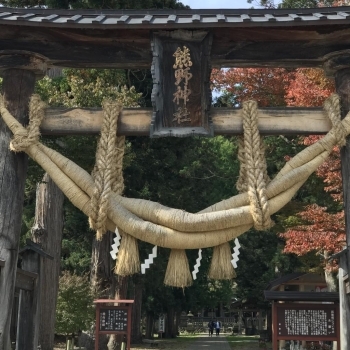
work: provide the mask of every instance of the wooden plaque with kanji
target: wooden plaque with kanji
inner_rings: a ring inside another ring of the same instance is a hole
[[[152,70],[153,82],[152,101],[154,110],[151,124],[150,137],[205,135],[213,136],[213,129],[209,115],[209,109],[211,101],[210,80],[210,59],[211,35],[203,31],[190,31],[178,30],[170,32],[158,32],[153,34],[152,45],[153,57]]]

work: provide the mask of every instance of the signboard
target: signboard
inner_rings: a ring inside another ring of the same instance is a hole
[[[127,332],[128,328],[128,309],[116,308],[111,309],[109,308],[100,308],[99,311],[100,314],[99,321],[100,319],[99,328],[100,331],[110,331],[115,332],[113,331]]]
[[[101,299],[93,301],[96,306],[96,321],[95,344],[95,350],[99,350],[99,338],[100,334],[124,334],[123,342],[126,350],[131,350],[131,329],[132,305],[134,302],[134,300],[121,300]]]
[[[210,77],[211,72],[210,63],[211,35],[204,31],[194,31],[176,30],[178,31],[157,32],[153,34],[152,45],[153,56],[152,69],[153,82],[152,101],[154,110],[150,130],[151,137],[174,136],[213,135],[213,128],[209,116],[209,110],[211,102]]]
[[[164,315],[161,315],[159,318],[159,333],[164,333],[165,331],[165,319]]]
[[[339,319],[338,304],[315,304],[294,303],[290,304],[274,304],[276,310],[275,314],[276,320],[274,320],[274,330],[277,334],[277,339],[300,340],[337,340]]]

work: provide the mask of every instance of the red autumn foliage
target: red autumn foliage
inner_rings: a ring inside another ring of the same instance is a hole
[[[334,92],[334,83],[324,75],[324,71],[320,69],[300,68],[301,69],[296,69],[293,75],[293,79],[289,79],[289,85],[285,97],[288,106],[295,106],[312,107],[323,106],[324,100]]]
[[[220,70],[213,70],[212,77],[213,87],[218,90],[224,90],[230,93],[237,95],[237,101],[240,103],[249,99],[255,99],[261,107],[272,106],[286,106],[285,96],[290,78],[288,73],[285,69],[279,68],[274,69],[266,68],[232,68],[234,69]]]
[[[334,214],[328,213],[326,208],[314,204],[306,207],[304,211],[297,215],[306,223],[288,230],[279,236],[284,238],[286,242],[284,252],[289,253],[294,253],[298,255],[304,255],[312,251],[321,251],[330,254],[337,252],[342,249],[345,239],[345,232],[344,211]],[[314,69],[297,69],[294,76],[295,79],[291,81],[286,97],[287,104],[293,106],[321,106],[326,98],[334,91],[334,85],[329,79],[325,77],[322,70]],[[324,190],[330,193],[332,197],[335,201],[342,202],[342,183],[340,170],[341,168],[340,162],[339,147],[334,147],[333,151],[330,156],[317,170],[316,174],[323,179],[325,185]],[[322,136],[313,135],[303,138],[303,143],[308,146],[319,140]],[[326,263],[327,268],[332,268]]]
[[[344,211],[333,214],[327,213],[327,208],[321,207],[314,204],[306,207],[304,211],[298,214],[299,217],[306,222],[306,224],[295,227],[280,235],[287,241],[283,252],[290,253],[294,253],[300,256],[308,253],[311,251],[326,251],[329,253],[333,253],[339,251],[344,244],[345,238],[345,234]]]
[[[298,255],[303,255],[313,251],[325,251],[330,254],[340,251],[344,245],[345,239],[345,230],[344,211],[336,213],[328,213],[326,208],[316,204],[306,207],[304,211],[297,214],[306,223],[290,229],[279,235],[285,239],[285,245],[284,252],[289,253],[294,253]],[[340,162],[339,147],[335,147],[328,159],[318,168],[316,174],[322,178],[325,184],[324,190],[330,193],[333,199],[338,202],[342,202],[342,183],[340,169],[341,167]],[[320,138],[319,136],[311,136],[304,139],[306,145],[312,144]]]
[[[254,99],[258,101],[260,107],[285,105],[311,107],[321,106],[326,98],[334,91],[334,84],[324,74],[322,70],[305,68],[289,71],[285,69],[255,68],[236,68],[238,69],[215,70],[212,77],[213,85],[218,90],[222,89],[237,96],[237,102],[241,102],[248,99]],[[301,255],[320,250],[330,253],[339,251],[344,243],[345,235],[344,212],[332,214],[327,212],[327,208],[315,205],[307,206],[298,216],[306,223],[290,229],[281,235],[286,241],[284,252]],[[329,158],[317,171],[317,175],[324,179],[325,191],[330,193],[334,200],[340,202],[342,201],[342,191],[340,169],[339,149],[336,147]],[[302,139],[304,145],[309,145],[317,141],[321,136],[309,136]]]

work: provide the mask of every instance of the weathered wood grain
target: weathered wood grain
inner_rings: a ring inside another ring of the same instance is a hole
[[[153,79],[152,102],[154,109],[151,132],[151,136],[157,137],[163,134],[171,134],[174,136],[186,136],[199,134],[211,136],[213,132],[211,123],[208,116],[208,112],[211,100],[210,79],[211,70],[210,61],[211,35],[206,31],[190,31],[178,30],[173,32],[165,31],[154,33],[152,41],[153,61],[151,70]],[[187,58],[191,65],[187,66],[189,62],[178,65],[175,59],[175,54],[179,49],[182,53],[185,47],[189,50]],[[174,98],[175,94],[181,92],[186,93],[186,98],[180,97]],[[183,116],[179,110],[185,109],[187,114]],[[181,72],[187,72],[182,76]],[[180,72],[180,77],[176,77]]]
[[[23,50],[37,53],[48,58],[48,65],[53,66],[80,68],[126,68],[135,69],[150,68],[152,63],[151,42],[151,30],[136,28],[131,30],[123,28],[98,29],[66,28],[42,28],[0,24],[0,41],[1,53]],[[238,27],[234,28],[216,27],[207,27],[213,35],[213,42],[211,56],[211,63],[213,67],[321,67],[328,56],[335,52],[341,52],[350,48],[350,30],[348,25],[320,23],[311,27],[296,26],[292,21],[289,26],[277,27]]]
[[[259,129],[261,133],[265,135],[292,134],[324,134],[330,130],[331,124],[321,108],[265,108],[259,110]],[[102,123],[102,110],[97,108],[78,108],[74,109],[58,108],[48,108],[46,112],[46,116],[42,124],[41,131],[43,135],[95,134],[99,133]],[[152,109],[130,109],[126,108],[123,111],[119,121],[118,130],[118,134],[129,136],[149,136],[150,132],[150,126],[152,115]],[[237,135],[243,133],[241,109],[215,108],[209,112],[213,122],[215,135]]]
[[[20,269],[17,269],[16,278],[16,288],[21,289],[28,291],[33,291],[34,289],[34,285],[35,281],[38,277],[38,273],[31,272]]]
[[[62,192],[47,174],[45,174],[41,183],[37,186],[36,197],[35,219],[32,231],[32,240],[36,243],[48,254],[52,256],[53,260],[49,259],[45,259],[40,270],[40,328],[39,343],[42,349],[53,349],[54,345],[54,337],[55,313],[51,310],[55,310],[58,292],[59,276],[61,265],[61,245],[63,230],[63,206],[64,196]]]
[[[350,217],[350,144],[350,137],[347,138],[346,146],[341,148],[341,166],[343,189],[343,195],[344,205],[346,241],[348,247],[350,240],[350,227],[349,223]],[[348,325],[348,321],[350,318],[350,302],[349,297],[346,293],[346,289],[344,285],[344,281],[339,281],[342,285],[340,289],[340,302],[342,309],[340,322],[341,342],[341,349],[348,349],[350,346],[350,331]],[[341,110],[342,118],[344,118],[350,109],[350,69],[339,70],[335,75],[336,88],[341,100]],[[349,254],[348,252],[340,259],[342,274],[346,274],[350,272],[350,267]]]
[[[43,261],[43,257],[35,251],[31,250],[26,250],[22,255],[22,267],[23,271],[28,278],[28,273],[39,275],[36,279],[32,279],[32,283],[33,287],[32,290],[25,289],[21,289],[20,293],[17,330],[16,345],[17,350],[37,349],[38,345],[39,326],[40,304],[40,271]]]
[[[15,280],[21,224],[24,188],[27,166],[27,156],[23,153],[16,154],[9,149],[9,142],[12,135],[10,131],[2,120],[0,120],[0,233],[0,259],[5,260],[6,263],[0,275],[0,350],[7,350],[11,348],[10,339],[10,323],[15,291]],[[22,123],[26,123],[29,97],[33,94],[35,81],[35,74],[31,71],[12,69],[8,69],[3,74],[3,92],[9,111]]]

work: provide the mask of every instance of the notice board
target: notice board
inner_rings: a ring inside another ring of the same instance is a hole
[[[99,311],[100,314],[99,319],[100,320],[99,325],[99,330],[102,331],[123,332],[127,332],[128,328],[128,308],[111,308],[105,307],[107,308],[100,308]]]
[[[119,334],[123,335],[123,342],[126,343],[126,350],[131,350],[131,331],[132,305],[134,302],[134,300],[121,300],[101,299],[93,301],[96,306],[96,321],[95,344],[95,350],[99,350],[99,338],[100,334]]]
[[[274,326],[274,336],[279,340],[285,339],[286,340],[337,340],[339,333],[339,304],[294,303],[274,303],[274,318],[273,322]]]

